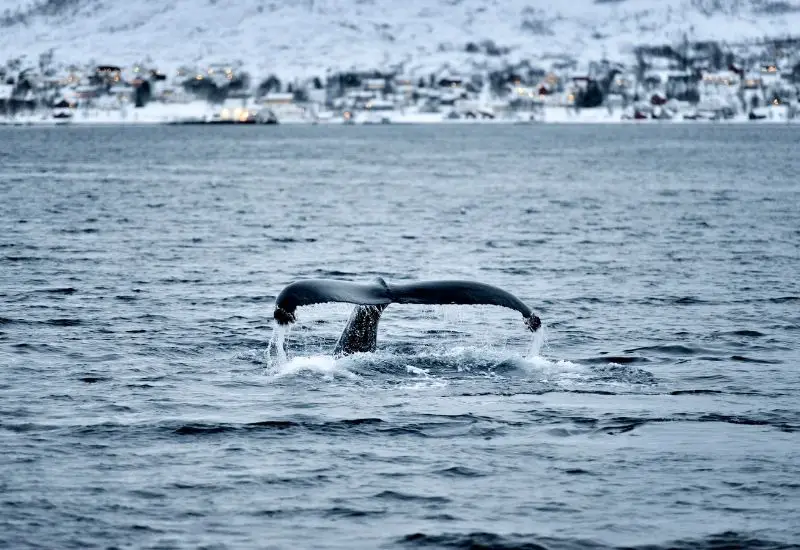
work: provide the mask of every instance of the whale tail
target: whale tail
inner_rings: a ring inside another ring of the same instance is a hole
[[[313,279],[296,281],[283,289],[277,298],[273,316],[279,324],[287,325],[296,321],[296,307],[327,302],[344,302],[356,305],[334,351],[334,355],[345,355],[358,352],[374,352],[377,344],[377,329],[381,314],[390,303],[411,304],[431,304],[494,305],[512,309],[521,313],[528,329],[535,332],[541,327],[541,320],[521,301],[509,292],[488,284],[470,281],[431,281],[402,284],[390,284],[379,277],[369,283],[355,283],[337,280]]]

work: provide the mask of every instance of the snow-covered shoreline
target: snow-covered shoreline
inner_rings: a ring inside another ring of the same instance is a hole
[[[725,120],[691,120],[679,115],[669,119],[655,119],[637,120],[624,117],[621,110],[610,111],[606,108],[583,109],[578,112],[571,108],[561,107],[546,107],[533,117],[528,113],[511,113],[491,119],[449,118],[446,113],[430,113],[398,112],[389,114],[383,121],[373,121],[356,117],[349,121],[338,115],[326,117],[304,117],[279,118],[278,123],[284,125],[392,125],[414,124],[418,125],[441,124],[457,125],[470,124],[480,125],[515,124],[752,124],[791,125],[800,123],[800,118],[788,119],[783,112],[776,112],[775,116],[757,120],[749,120],[747,115],[742,113]],[[175,105],[152,104],[140,109],[105,111],[95,110],[79,111],[68,119],[53,118],[49,112],[8,118],[0,116],[0,127],[63,126],[111,126],[213,124],[217,121],[212,110],[204,103],[196,102],[195,104]]]
[[[661,120],[605,119],[577,117],[571,119],[531,121],[494,120],[490,121],[456,120],[448,120],[434,121],[424,119],[400,121],[380,126],[437,125],[449,126],[470,125],[482,126],[489,125],[603,125],[750,125],[791,126],[800,125],[800,120],[763,120],[751,121],[744,118],[717,121],[703,120],[698,121],[685,119]],[[99,127],[124,126],[190,125],[196,123],[149,121],[132,121],[90,120],[75,122],[67,122],[50,119],[5,120],[0,118],[0,128],[61,127]],[[286,126],[347,126],[339,122],[312,122],[294,121],[281,125]],[[358,124],[355,126],[377,126],[380,124]],[[249,124],[233,124],[237,126],[246,126]],[[212,122],[203,125],[214,125]]]

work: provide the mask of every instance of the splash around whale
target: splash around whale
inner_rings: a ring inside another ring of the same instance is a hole
[[[429,281],[401,284],[391,284],[379,277],[368,283],[357,283],[339,280],[319,279],[300,280],[287,285],[277,297],[273,316],[279,325],[288,325],[296,321],[296,309],[301,306],[331,302],[351,303],[355,306],[334,350],[334,356],[342,356],[355,353],[374,352],[377,348],[377,330],[382,312],[392,303],[405,304],[444,305],[448,304],[469,305],[496,305],[520,312],[528,330],[535,332],[541,328],[541,320],[531,309],[515,296],[507,291],[485,283],[455,280]]]

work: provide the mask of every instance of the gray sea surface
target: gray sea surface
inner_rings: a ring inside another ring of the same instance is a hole
[[[798,548],[800,537],[800,127],[693,125],[134,127],[0,128],[0,547],[7,548],[718,548]],[[367,282],[378,275],[393,283],[445,278],[478,280],[505,288],[529,304],[544,321],[544,342],[532,337],[515,311],[489,306],[390,306],[381,319],[377,352],[335,359],[330,355],[352,307],[338,303],[303,308],[287,337],[288,361],[269,354],[274,298],[287,283],[310,276]]]

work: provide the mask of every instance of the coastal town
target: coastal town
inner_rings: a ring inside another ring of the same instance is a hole
[[[446,65],[425,74],[410,73],[402,64],[336,71],[305,78],[287,79],[275,74],[252,75],[241,60],[166,68],[153,61],[118,66],[112,58],[103,63],[59,64],[52,49],[36,58],[15,58],[0,66],[0,125],[107,123],[216,124],[288,124],[292,123],[369,124],[459,122],[509,122],[730,121],[797,122],[800,109],[800,38],[784,38],[737,45],[685,40],[679,44],[638,46],[626,62],[602,58],[583,67],[568,55],[544,60],[527,60],[464,71]],[[465,44],[465,51],[490,52],[496,48],[490,41]]]

